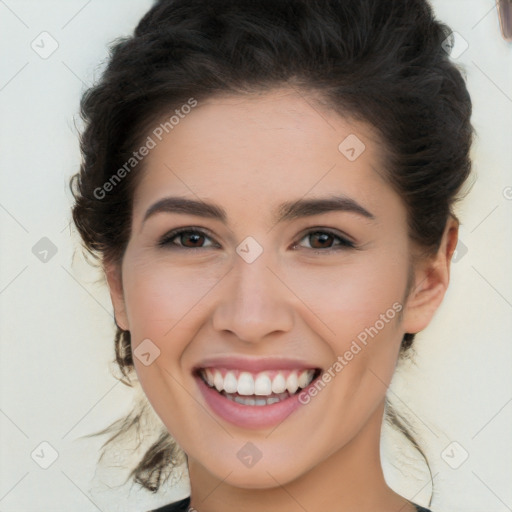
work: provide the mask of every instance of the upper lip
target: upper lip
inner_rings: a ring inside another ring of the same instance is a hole
[[[237,369],[255,373],[267,370],[292,370],[296,369],[300,370],[321,368],[313,363],[300,360],[285,358],[267,357],[261,358],[250,358],[227,356],[225,357],[218,357],[206,359],[194,367],[194,371],[210,367],[216,368]]]

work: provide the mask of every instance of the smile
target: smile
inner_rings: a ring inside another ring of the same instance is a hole
[[[217,367],[202,367],[195,370],[194,374],[200,390],[211,411],[225,420],[240,427],[251,429],[266,428],[280,423],[293,412],[302,406],[298,395],[305,389],[313,385],[314,381],[321,375],[322,370],[318,368],[286,369],[277,369],[258,371],[250,371],[231,368]]]
[[[252,406],[261,406],[270,405],[282,401],[299,392],[310,384],[320,370],[315,369],[299,370],[271,370],[254,373],[240,370],[231,370],[220,368],[204,368],[199,371],[199,375],[208,386],[215,389],[226,398],[240,404]]]

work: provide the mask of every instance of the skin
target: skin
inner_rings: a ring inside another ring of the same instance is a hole
[[[134,193],[132,233],[121,264],[104,264],[118,326],[131,331],[132,350],[148,337],[160,350],[160,355],[147,367],[134,357],[136,373],[152,406],[188,457],[192,505],[200,512],[312,511],[320,510],[412,512],[414,506],[387,486],[380,466],[379,445],[386,389],[394,372],[404,332],[416,333],[426,327],[441,302],[449,281],[449,265],[457,240],[457,221],[449,219],[438,253],[411,266],[411,255],[416,251],[407,234],[407,213],[400,197],[383,178],[382,144],[370,126],[339,116],[290,89],[279,89],[257,95],[216,97],[200,103],[145,158],[143,176]],[[403,313],[390,320],[320,393],[274,429],[242,429],[215,415],[205,402],[191,373],[193,367],[210,356],[294,357],[327,370],[346,351],[359,333],[371,325],[396,302],[403,304]],[[351,212],[330,212],[274,224],[271,214],[282,202],[344,194],[374,214],[373,220]],[[177,196],[217,203],[227,211],[227,222],[171,212],[159,212],[142,221],[149,207],[165,196]],[[337,148],[349,134],[356,134],[367,149],[351,163]],[[250,265],[236,253],[236,247],[249,235],[263,247],[263,253]],[[157,244],[172,228],[201,228],[209,232],[198,242],[189,236],[178,236],[164,248]],[[258,463],[248,469],[236,456],[239,450],[250,440],[263,454]],[[356,243],[357,249],[340,247],[336,236],[323,241],[306,233],[311,228],[329,230]],[[410,294],[406,296],[409,271],[415,278]]]

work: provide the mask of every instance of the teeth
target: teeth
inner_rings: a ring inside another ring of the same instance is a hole
[[[240,395],[254,395],[254,389],[255,385],[254,380],[251,374],[247,372],[242,372],[239,377],[238,382],[238,386],[237,390]]]
[[[243,405],[257,406],[261,406],[270,405],[278,402],[289,397],[287,393],[283,393],[276,397],[258,398],[257,399],[251,398],[238,396],[228,395],[223,395],[228,399]]]
[[[286,380],[282,374],[278,373],[275,377],[272,382],[272,392],[277,394],[279,393],[283,393],[286,389]]]
[[[225,377],[224,380],[224,390],[228,393],[235,393],[237,390],[238,383],[235,374],[232,372],[228,372]]]
[[[212,371],[209,369],[205,369],[203,372],[203,376],[205,377],[207,384],[211,387],[215,386],[214,385],[214,380]]]
[[[295,394],[299,388],[303,389],[311,383],[315,372],[313,369],[307,370],[302,370],[282,371],[272,372],[273,378],[266,371],[255,374],[245,371],[238,371],[230,370],[225,373],[224,377],[220,370],[212,368],[208,368],[201,371],[204,380],[211,387],[215,387],[219,393],[223,391],[228,394],[236,394],[244,396],[269,397],[273,394],[282,394],[286,392],[290,394]],[[250,405],[263,405],[262,399],[256,399],[255,404]]]
[[[215,387],[219,392],[223,390],[224,388],[224,380],[220,372],[216,371],[214,373],[214,385]]]
[[[240,397],[235,397],[235,401],[242,404],[254,406],[255,404],[255,400],[252,398],[248,398],[244,399]]]
[[[298,379],[298,386],[299,388],[303,388],[307,387],[307,386],[311,380],[309,373],[310,372],[305,371],[303,372],[301,372]]]
[[[254,390],[254,394],[258,395],[267,396],[272,394],[272,383],[268,375],[264,373],[259,373],[255,381]]]
[[[296,373],[292,371],[289,375],[286,382],[287,386],[287,390],[292,394],[294,394],[297,390],[299,386],[298,383],[298,378]]]

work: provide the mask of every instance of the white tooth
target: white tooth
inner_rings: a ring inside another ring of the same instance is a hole
[[[236,397],[235,396],[234,401],[243,405],[247,405],[254,406],[255,404],[255,399],[252,398]]]
[[[272,393],[272,383],[267,373],[258,374],[254,384],[254,395],[267,396]]]
[[[309,384],[310,380],[310,375],[309,370],[305,370],[300,373],[298,380],[298,384],[300,388],[304,388]]]
[[[224,390],[228,393],[234,393],[237,391],[238,383],[236,378],[234,372],[228,371],[224,379]]]
[[[254,380],[252,375],[248,372],[241,372],[239,376],[238,381],[237,390],[240,395],[254,395]]]
[[[208,384],[213,387],[214,383],[212,372],[210,369],[205,369],[204,372],[203,371],[205,377]]]
[[[235,396],[231,394],[226,394],[225,397],[229,400],[236,402],[243,405],[252,406],[256,406],[260,407],[277,403],[283,399],[288,398],[288,396],[285,392],[284,397],[278,398],[280,397],[257,398],[244,397],[240,396]]]
[[[298,378],[297,371],[293,370],[289,375],[286,382],[287,386],[287,390],[291,393],[289,394],[294,394],[297,390],[299,386],[298,382]]]
[[[272,382],[272,392],[278,394],[284,392],[286,389],[286,380],[282,374],[281,373],[277,373]]]
[[[213,371],[214,375],[214,385],[215,387],[219,392],[223,390],[224,380],[220,371],[216,370]]]

